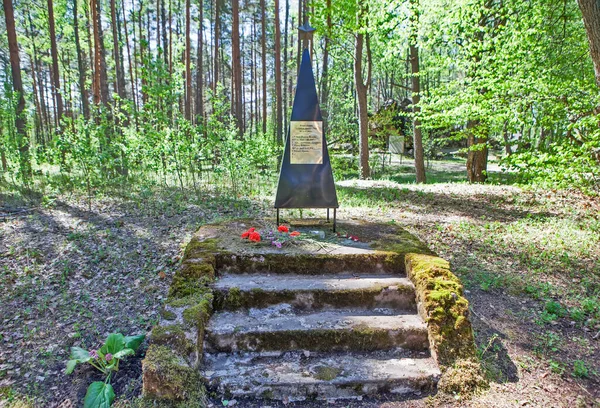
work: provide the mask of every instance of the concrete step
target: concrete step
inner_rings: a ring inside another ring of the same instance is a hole
[[[216,267],[218,271],[233,273],[263,273],[312,275],[344,273],[404,273],[404,255],[391,252],[381,252],[370,249],[368,244],[362,243],[353,243],[362,247],[342,247],[323,253],[306,252],[289,254],[275,248],[262,250],[261,253],[253,253],[232,255],[217,254],[216,259]]]
[[[251,309],[247,311],[227,312],[223,311],[215,313],[210,320],[206,329],[205,346],[206,351],[230,352],[239,351],[282,351],[303,350],[326,351],[362,351],[385,350],[404,348],[415,350],[426,350],[428,346],[428,337],[426,325],[417,314],[409,314],[393,309],[341,309],[322,311],[316,313],[302,314],[295,312],[290,304],[280,304],[261,309]]]
[[[214,285],[215,295],[215,310],[234,310],[242,308],[259,308],[282,303],[288,303],[298,309],[308,310],[341,307],[372,308],[393,308],[404,310],[416,311],[414,285],[405,277],[394,275],[371,274],[309,275],[290,274],[284,277],[270,274],[222,274]]]
[[[203,374],[212,390],[229,398],[259,397],[293,402],[308,399],[312,400],[359,399],[365,396],[377,398],[385,394],[387,399],[391,393],[400,399],[429,392],[434,389],[440,374],[436,364],[426,352],[394,351],[386,352],[358,353],[321,353],[309,352],[210,354],[205,355]]]

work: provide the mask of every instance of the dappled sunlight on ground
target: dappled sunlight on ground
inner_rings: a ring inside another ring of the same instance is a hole
[[[337,218],[398,223],[425,241],[439,255],[451,261],[452,267],[465,283],[480,355],[492,388],[469,402],[454,400],[437,402],[460,406],[573,406],[600,398],[600,233],[600,200],[574,191],[549,191],[504,185],[471,185],[448,181],[464,179],[463,163],[432,164],[432,184],[417,185],[403,178],[410,173],[405,161],[373,180],[343,180],[337,182],[340,205]],[[75,194],[59,195],[42,205],[41,195],[20,206],[17,199],[2,210],[14,215],[0,217],[0,305],[0,385],[40,399],[42,406],[51,406],[66,399],[77,400],[85,390],[92,372],[82,370],[69,377],[62,374],[70,345],[92,346],[97,345],[110,330],[130,334],[146,332],[156,320],[182,248],[198,226],[219,218],[273,216],[272,191],[264,191],[260,198],[230,197],[175,189],[142,189],[91,199]],[[140,391],[140,376],[133,363],[116,384],[120,395],[130,398]],[[369,407],[401,407],[424,406],[427,401],[381,402],[365,401],[330,406]],[[326,217],[323,210],[303,210],[303,217]],[[284,212],[287,218],[300,217],[298,209]]]

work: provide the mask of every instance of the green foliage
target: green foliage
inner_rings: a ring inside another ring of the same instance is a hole
[[[503,159],[502,163],[515,172],[521,182],[538,184],[544,186],[553,186],[561,188],[571,188],[575,187],[596,192],[600,192],[600,132],[596,131],[589,134],[589,138],[585,141],[576,142],[567,140],[553,143],[543,152],[537,152],[533,150],[525,150],[514,154]]]
[[[103,345],[97,350],[88,351],[79,347],[72,347],[70,359],[67,363],[65,374],[71,374],[78,363],[88,363],[100,371],[106,377],[104,381],[93,382],[88,388],[84,401],[84,408],[106,408],[110,406],[115,398],[115,394],[110,382],[111,377],[113,373],[119,370],[119,364],[121,360],[130,355],[134,355],[146,336],[145,335],[129,336],[124,336],[119,333],[110,333]]]
[[[84,399],[84,408],[109,408],[115,398],[115,394],[112,385],[101,381],[96,381],[98,382],[94,382],[89,386]]]
[[[575,377],[584,378],[588,378],[589,376],[589,370],[585,362],[580,360],[575,360],[573,364],[573,374]]]

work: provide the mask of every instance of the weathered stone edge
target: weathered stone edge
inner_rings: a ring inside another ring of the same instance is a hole
[[[216,265],[215,254],[219,251],[217,235],[211,225],[200,229],[187,246],[184,253],[181,264],[173,279],[167,300],[161,313],[161,321],[151,330],[150,345],[142,362],[143,396],[150,399],[180,401],[203,398],[202,381],[198,368],[201,362],[205,326],[212,313],[213,293],[209,285],[214,281]]]
[[[410,253],[405,255],[405,266],[407,275],[415,287],[417,306],[419,313],[426,323],[428,329],[431,354],[442,371],[454,366],[461,361],[466,360],[477,361],[474,338],[469,316],[468,300],[463,296],[463,287],[459,279],[451,272],[449,263],[445,260],[433,255]]]

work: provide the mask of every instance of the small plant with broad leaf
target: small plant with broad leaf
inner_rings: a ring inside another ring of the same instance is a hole
[[[97,350],[91,350],[89,351],[79,347],[72,347],[70,359],[67,363],[66,374],[71,374],[79,363],[88,363],[97,369],[105,376],[105,380],[93,382],[88,388],[84,401],[84,408],[105,408],[110,406],[115,398],[115,394],[112,386],[110,383],[113,373],[118,371],[120,361],[130,355],[134,355],[146,336],[145,335],[129,336],[124,336],[119,333],[110,333],[104,344]]]

